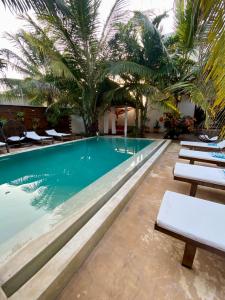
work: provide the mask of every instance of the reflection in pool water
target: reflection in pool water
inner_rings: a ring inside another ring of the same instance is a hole
[[[36,220],[51,211],[87,186],[142,149],[152,142],[148,140],[113,138],[94,138],[76,142],[38,150],[0,158],[0,168],[1,172],[0,185],[0,243],[5,241]]]

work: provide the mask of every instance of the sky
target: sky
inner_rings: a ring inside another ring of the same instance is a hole
[[[142,11],[154,9],[154,13],[159,14],[164,13],[162,12],[167,11],[170,16],[162,21],[163,31],[165,33],[170,33],[174,30],[173,17],[174,15],[173,10],[174,0],[127,0],[127,10],[138,10]],[[15,33],[21,28],[25,27],[26,25],[24,21],[18,19],[16,15],[11,13],[7,8],[6,10],[1,2],[0,5],[0,48],[7,48],[13,50],[13,46],[8,40],[4,38],[4,33],[7,32],[11,33]],[[102,0],[100,8],[100,20],[105,21],[108,14],[115,0]],[[7,75],[11,77],[18,78],[22,76],[16,73],[17,72],[10,70]]]

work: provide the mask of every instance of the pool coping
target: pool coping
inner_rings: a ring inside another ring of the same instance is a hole
[[[67,284],[71,277],[79,268],[113,222],[128,201],[130,197],[149,171],[158,158],[166,149],[169,145],[171,141],[167,141],[162,147],[145,162],[142,166],[109,200],[81,229],[49,262],[22,287],[14,294],[10,298],[12,300],[21,300],[44,299],[48,300],[55,299],[59,293],[65,286]],[[4,296],[3,300],[10,299]]]
[[[95,213],[104,205],[108,198],[112,196],[127,180],[132,174],[136,172],[139,167],[153,154],[162,146],[165,140],[155,140],[157,142],[153,149],[148,153],[149,148],[153,143],[144,148],[132,157],[128,159],[106,174],[110,174],[113,170],[120,169],[125,164],[129,164],[129,159],[138,159],[138,156],[146,152],[146,157],[132,168],[127,174],[123,174],[119,181],[119,185],[114,188],[115,184],[112,182],[113,187],[109,192],[102,195],[100,199],[95,199],[88,205],[82,208],[79,212],[79,214],[73,213],[70,218],[68,218],[61,223],[55,226],[54,229],[41,236],[27,245],[4,265],[0,270],[0,284],[6,290],[16,291],[19,287],[36,273],[43,265],[43,257],[47,261],[64,246],[66,242],[71,239],[93,215]],[[24,152],[37,150],[38,148],[30,149],[23,151]],[[83,140],[68,141],[67,143],[79,142]],[[34,264],[35,262],[37,271],[33,271]],[[51,147],[58,146],[59,144],[46,146]],[[52,251],[54,249],[55,252],[52,256]],[[90,184],[89,189],[93,189]],[[36,250],[38,245],[39,251]],[[42,246],[40,248],[40,242]],[[60,234],[59,231],[59,226],[60,228]],[[97,181],[101,179],[101,177]]]

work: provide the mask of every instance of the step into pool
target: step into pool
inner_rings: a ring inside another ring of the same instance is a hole
[[[44,217],[48,216],[48,224],[55,223],[58,215],[63,215],[63,204],[90,185],[124,162],[128,160],[155,142],[148,139],[132,139],[101,137],[95,137],[87,139],[51,146],[15,154],[7,155],[0,157],[0,169],[1,173],[0,182],[0,245],[5,245],[21,232],[28,227]],[[35,226],[31,229],[35,232]],[[142,156],[137,159],[142,160]],[[134,163],[131,159],[130,164]]]

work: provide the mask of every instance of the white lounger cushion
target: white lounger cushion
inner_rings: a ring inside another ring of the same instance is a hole
[[[25,138],[26,137],[14,136],[10,136],[12,137],[8,137],[7,140],[14,142],[18,142],[24,140]]]
[[[217,149],[221,149],[225,148],[225,140],[222,141],[216,144],[207,143],[203,142],[198,142],[182,141],[180,142],[181,146],[195,147],[208,148]]]
[[[42,136],[38,135],[35,131],[27,131],[26,133],[26,137],[30,139],[32,139],[38,141],[44,140],[47,139],[51,139],[51,137],[46,136]]]
[[[6,146],[6,143],[2,142],[0,142],[0,147],[5,146]]]
[[[168,191],[164,194],[157,220],[157,224],[161,227],[183,236],[207,245],[223,251],[225,251],[225,205],[216,203],[185,195]]]
[[[218,145],[210,144],[203,142],[193,142],[185,141],[181,141],[181,146],[197,147],[208,148],[216,149],[220,149],[220,147]]]
[[[202,159],[215,162],[224,162],[225,164],[225,159],[216,157],[214,155],[213,157],[214,153],[215,152],[194,151],[196,150],[181,149],[179,153],[179,156],[186,157],[188,159]]]
[[[45,131],[48,135],[52,136],[59,137],[69,136],[71,134],[63,133],[56,132],[56,130],[52,129],[51,130],[47,130]]]
[[[225,173],[223,169],[217,168],[209,167],[194,165],[180,163],[176,163],[175,165],[174,172],[174,176],[193,180],[207,182],[225,186]]]
[[[220,142],[219,141],[218,145],[221,149],[225,148],[225,140],[224,140]]]
[[[215,136],[210,138],[208,137],[210,136],[206,135],[202,134],[204,135],[199,135],[199,138],[206,142],[208,141],[211,142],[209,141],[213,142],[216,142],[218,140],[218,136]]]

